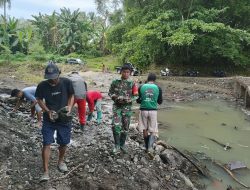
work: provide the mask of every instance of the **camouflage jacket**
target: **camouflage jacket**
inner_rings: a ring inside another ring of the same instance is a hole
[[[135,85],[135,83],[131,80],[129,79],[125,80],[121,79],[117,79],[113,81],[112,82],[109,91],[108,95],[111,97],[114,102],[115,105],[118,106],[125,106],[132,105],[132,100],[134,100],[137,94],[133,94],[133,89]]]

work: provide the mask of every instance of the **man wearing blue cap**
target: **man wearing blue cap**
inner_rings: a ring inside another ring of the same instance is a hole
[[[40,181],[45,181],[49,180],[49,169],[48,169],[50,154],[50,146],[54,141],[54,132],[57,131],[57,136],[56,141],[59,146],[59,150],[58,169],[62,172],[68,171],[66,164],[64,162],[64,157],[67,147],[70,142],[71,132],[71,119],[70,115],[74,102],[74,91],[72,83],[68,78],[59,77],[60,71],[56,65],[50,61],[46,68],[44,78],[48,79],[39,83],[35,94],[37,101],[40,106],[44,111],[43,118],[43,124],[42,128],[43,142],[42,154],[44,174],[41,177]],[[66,117],[54,117],[62,115],[61,112],[57,114],[60,110],[65,110],[66,107]]]

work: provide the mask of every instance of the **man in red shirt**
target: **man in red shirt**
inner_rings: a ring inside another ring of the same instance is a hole
[[[96,106],[97,114],[97,123],[100,124],[102,119],[102,111],[101,106],[102,94],[98,91],[88,91],[87,94],[86,100],[87,100],[89,111],[87,121],[91,121],[91,120],[93,116],[94,109]]]

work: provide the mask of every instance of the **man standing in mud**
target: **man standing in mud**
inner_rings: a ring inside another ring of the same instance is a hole
[[[140,86],[138,92],[139,92],[139,96],[136,103],[140,103],[139,124],[140,129],[143,131],[143,135],[145,143],[145,147],[147,152],[151,152],[153,144],[156,138],[157,132],[158,134],[157,113],[157,104],[161,104],[162,102],[162,92],[161,88],[157,85],[155,83],[156,79],[156,75],[154,73],[150,73],[147,79],[147,83],[144,84]]]
[[[115,146],[113,150],[113,154],[117,154],[122,150],[125,154],[127,151],[125,145],[125,143],[130,123],[131,114],[132,100],[138,94],[138,90],[137,87],[133,81],[129,79],[130,73],[131,73],[131,69],[129,65],[128,64],[124,64],[121,69],[121,78],[119,79],[114,80],[111,85],[108,93],[111,98],[114,102],[113,107],[113,127],[112,127],[114,139]]]
[[[66,150],[67,146],[70,142],[71,132],[71,121],[72,117],[70,117],[71,110],[73,106],[74,102],[74,91],[72,83],[69,79],[60,77],[59,79],[60,72],[58,68],[54,63],[50,62],[45,69],[45,73],[44,78],[48,80],[40,82],[37,88],[35,95],[39,104],[44,111],[43,118],[43,124],[42,128],[43,142],[42,154],[43,166],[44,172],[39,181],[45,181],[49,180],[49,169],[48,169],[50,154],[50,146],[54,141],[54,132],[57,131],[57,136],[56,141],[59,146],[59,150],[58,169],[62,172],[68,171],[66,164],[64,162],[64,157]],[[64,110],[64,117],[58,117],[58,115],[62,115],[60,110]]]

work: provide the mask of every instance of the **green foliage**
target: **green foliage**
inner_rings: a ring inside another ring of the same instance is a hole
[[[103,64],[110,70],[114,71],[115,67],[120,65],[120,64],[116,57],[110,56],[104,56],[106,57],[90,58],[86,58],[87,65],[87,69],[88,68],[95,71],[102,71],[102,64]]]
[[[44,15],[40,14],[37,16],[33,16],[32,24],[36,27],[36,33],[42,44],[46,52],[56,53],[60,53],[62,55],[66,55],[74,52],[80,54],[88,54],[92,53],[96,54],[99,47],[98,47],[102,38],[100,34],[102,29],[101,25],[102,25],[101,19],[93,13],[86,15],[85,13],[78,10],[71,12],[70,9],[62,8],[59,13],[55,12],[51,15]]]
[[[36,61],[47,61],[47,57],[46,53],[33,53],[31,56],[32,59]]]
[[[111,51],[119,56],[122,61],[128,60],[143,68],[153,63],[194,64],[214,64],[245,65],[249,64],[250,52],[249,34],[250,29],[248,24],[248,30],[243,30],[247,27],[242,21],[248,16],[249,6],[244,0],[236,6],[231,2],[235,1],[233,0],[226,4],[223,0],[210,1],[182,0],[169,0],[171,1],[158,0],[151,2],[147,0],[143,1],[137,0],[124,0],[125,15],[124,22],[115,25],[110,28],[108,32],[107,44]],[[232,25],[231,21],[238,22]],[[237,19],[238,15],[242,20]],[[222,18],[226,18],[224,21]]]

